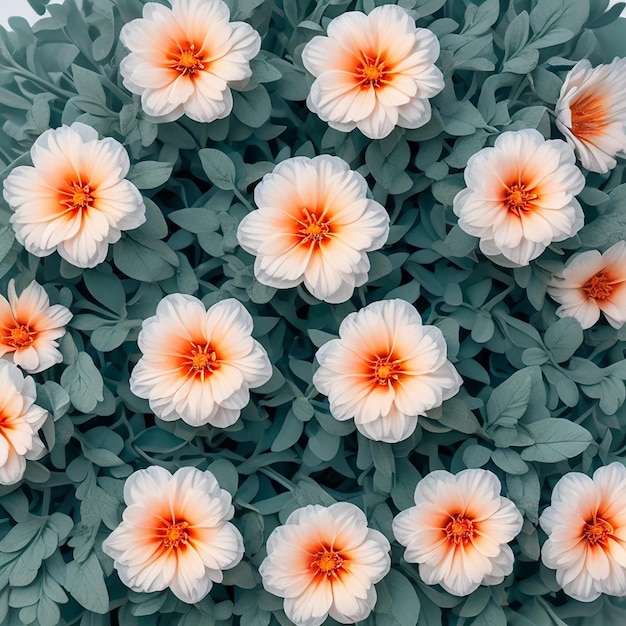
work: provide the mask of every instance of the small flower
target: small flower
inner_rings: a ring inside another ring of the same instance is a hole
[[[125,178],[130,166],[129,157],[122,145],[111,137],[99,141],[97,131],[82,123],[76,122],[71,125],[45,131],[35,142],[31,149],[32,166],[17,166],[4,181],[4,197],[14,212],[10,219],[17,239],[30,253],[40,257],[48,256],[56,250],[61,257],[77,267],[93,267],[105,260],[109,244],[120,240],[122,230],[134,229],[145,222],[145,205],[137,188]]]
[[[261,182],[255,189],[255,201],[259,209],[245,216],[239,226],[237,236],[242,249],[256,256],[254,271],[259,282],[277,288],[288,288],[303,283],[316,298],[332,303],[344,302],[352,296],[355,288],[366,283],[370,265],[366,252],[381,248],[388,237],[389,229],[389,217],[383,206],[367,197],[367,183],[361,175],[349,169],[348,163],[337,157],[323,155],[313,158],[297,157],[281,162]]]
[[[200,300],[192,296],[180,294],[171,294],[162,299],[156,308],[156,315],[144,320],[138,339],[138,345],[143,355],[131,373],[130,390],[139,397],[148,399],[152,410],[162,420],[173,421],[179,418],[193,426],[208,424],[223,428],[233,424],[250,400],[249,389],[262,385],[272,377],[272,367],[264,349],[251,335],[254,321],[242,304],[233,299],[226,299],[214,305],[207,311]]]
[[[562,273],[562,277],[554,278],[547,290],[549,295],[561,305],[555,313],[560,317],[573,317],[579,321],[583,329],[591,328],[598,320],[602,311],[610,325],[618,329],[622,327],[626,321],[626,241],[619,241],[602,253],[596,250],[583,252],[571,258]]]
[[[393,443],[406,439],[414,432],[419,415],[425,415],[426,411],[439,406],[458,392],[462,381],[453,365],[446,359],[447,347],[441,331],[434,326],[423,326],[418,312],[404,300],[394,299],[375,302],[346,317],[339,327],[339,339],[332,340],[322,346],[315,355],[321,367],[313,375],[313,382],[318,391],[328,396],[332,415],[338,420],[343,421],[354,417],[356,427],[363,434],[371,439]]]
[[[113,559],[121,581],[133,591],[142,592],[162,591],[168,587],[181,600],[190,604],[198,602],[208,594],[215,582],[222,582],[223,570],[232,568],[241,561],[244,551],[243,538],[233,524],[228,522],[234,514],[230,493],[220,488],[212,472],[190,467],[179,468],[173,475],[162,467],[152,466],[133,473],[124,484],[124,499],[127,506],[123,514],[123,522],[104,540],[102,550]]]
[[[514,562],[513,552],[507,544],[520,532],[523,522],[522,515],[510,500],[500,495],[501,485],[496,475],[485,469],[466,469],[455,475],[443,470],[432,471],[417,484],[415,492],[415,506],[403,511],[396,516],[392,524],[394,536],[406,549],[404,557],[407,562],[419,563],[419,573],[425,583],[431,585],[439,584],[448,592],[457,596],[466,596],[482,585],[499,584],[512,571]]]
[[[264,588],[271,593],[284,598],[284,610],[288,618],[297,626],[319,626],[329,616],[341,623],[351,624],[366,618],[374,607],[377,598],[375,586],[390,570],[389,543],[382,533],[367,527],[367,518],[359,508],[350,503],[337,503],[328,507],[311,505],[298,509],[290,514],[285,524],[274,529],[267,541],[267,556],[259,568]]]
[[[315,36],[302,50],[302,60],[306,69],[316,77],[307,100],[307,106],[332,128],[347,132],[357,128],[370,139],[380,139],[390,134],[396,125],[412,129],[426,124],[431,118],[430,98],[441,92],[444,86],[443,74],[434,64],[439,55],[439,42],[433,33],[427,29],[416,27],[415,22],[405,10],[395,4],[375,7],[368,15],[360,12],[347,12],[333,19],[328,26],[327,37]]]
[[[12,361],[30,373],[38,373],[63,360],[56,341],[66,333],[65,326],[73,316],[64,305],[50,305],[48,296],[43,287],[33,281],[24,289],[18,298],[13,278],[8,284],[8,301],[0,294],[0,356]]]
[[[248,24],[241,22],[229,22],[230,14],[228,6],[221,0],[171,0],[171,8],[152,2],[144,5],[143,16],[124,25],[120,34],[121,41],[131,53],[121,61],[120,68],[124,86],[133,93],[140,95],[143,111],[158,122],[171,122],[184,114],[195,121],[207,123],[228,116],[233,105],[230,87],[245,87],[252,73],[248,62],[260,52],[261,36]]]
[[[37,433],[48,417],[48,412],[35,404],[36,396],[35,383],[30,376],[24,376],[16,365],[5,360],[0,359],[0,422],[0,485],[10,485],[19,482],[23,477],[26,467],[26,460],[37,460],[45,454],[45,448]]]
[[[592,478],[577,472],[571,472],[561,477],[553,489],[551,504],[543,511],[539,523],[548,536],[541,553],[543,563],[549,568],[556,570],[556,579],[566,593],[574,599],[584,602],[593,601],[603,593],[615,596],[626,596],[626,469],[619,461],[595,470]]]
[[[584,215],[581,207],[574,196],[584,188],[585,178],[576,166],[573,149],[561,140],[545,140],[539,132],[533,129],[503,132],[496,140],[494,147],[484,148],[470,157],[464,175],[467,186],[454,197],[453,210],[459,218],[458,225],[468,234],[479,237],[481,251],[487,255],[501,255],[519,265],[526,265],[541,254],[550,243],[562,241],[576,234],[583,227]]]
[[[612,63],[599,65],[593,69],[588,60],[584,59],[580,61],[569,71],[562,87],[556,106],[556,125],[576,152],[583,166],[592,172],[605,173],[616,166],[616,155],[623,155],[626,150],[626,85],[623,78],[626,68],[626,59],[615,58]]]

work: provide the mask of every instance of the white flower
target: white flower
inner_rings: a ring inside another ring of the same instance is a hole
[[[626,149],[626,84],[624,80],[626,69],[626,58],[615,58],[612,63],[599,65],[593,69],[587,59],[581,60],[569,71],[562,87],[556,106],[556,125],[565,137],[569,144],[573,146],[583,166],[593,172],[606,173],[616,166],[616,155],[624,156]]]
[[[17,166],[4,181],[4,197],[14,212],[10,219],[17,239],[34,256],[44,257],[58,251],[59,255],[73,265],[84,268],[93,267],[105,259],[109,245],[120,239],[122,230],[134,229],[145,222],[145,205],[137,188],[125,178],[130,166],[129,157],[122,145],[112,138],[99,139],[96,130],[80,122],[45,131],[35,142],[31,149],[32,166]]]
[[[140,95],[143,111],[160,123],[178,119],[184,114],[194,120],[205,123],[228,116],[233,106],[231,87],[240,88],[246,85],[251,75],[249,61],[259,53],[261,41],[260,35],[248,24],[241,22],[229,22],[230,14],[228,6],[221,0],[171,0],[171,8],[152,2],[143,5],[143,18],[134,20],[123,26],[120,35],[121,42],[132,52],[121,61],[120,69],[125,87],[133,93]]]
[[[423,326],[418,312],[406,301],[395,299],[375,302],[346,317],[339,327],[339,339],[332,340],[322,346],[315,355],[321,367],[313,375],[313,382],[318,391],[328,396],[332,416],[342,421],[353,417],[358,430],[371,439],[393,443],[405,439],[415,431],[419,415],[425,415],[426,411],[439,406],[458,392],[463,381],[447,358],[447,347],[441,331],[434,326]]]
[[[533,129],[503,132],[496,140],[494,147],[484,148],[470,157],[464,174],[467,187],[457,194],[453,203],[454,212],[459,217],[458,224],[468,234],[480,237],[480,248],[485,255],[500,255],[519,265],[526,265],[541,254],[550,243],[562,241],[575,235],[583,226],[584,216],[581,206],[574,197],[583,189],[586,180],[576,166],[573,149],[561,140],[545,140],[539,132]]]
[[[542,547],[542,561],[548,567],[556,570],[556,578],[566,594],[579,601],[588,602],[595,600],[603,593],[615,596],[626,596],[626,469],[619,461],[595,470],[592,478],[577,472],[570,472],[561,477],[553,489],[551,504],[543,512],[538,522],[549,537]]]
[[[349,169],[348,163],[337,157],[322,155],[311,159],[303,157],[290,158],[277,165],[272,173],[266,174],[255,190],[255,201],[259,209],[245,216],[239,226],[237,235],[240,245],[248,252],[256,256],[254,268],[256,278],[263,284],[279,288],[288,288],[303,283],[316,298],[332,303],[344,302],[352,296],[355,288],[366,283],[370,265],[366,252],[381,248],[389,234],[389,217],[383,206],[367,197],[367,183],[361,175]]]
[[[434,64],[439,55],[439,42],[433,33],[427,29],[416,27],[415,22],[402,7],[388,4],[374,8],[368,15],[360,12],[347,12],[333,19],[328,26],[327,37],[316,36],[303,48],[302,61],[307,70],[316,77],[307,100],[307,107],[333,128],[346,132],[357,128],[370,139],[380,139],[390,134],[396,125],[405,128],[419,128],[431,119],[431,109],[429,100],[444,88],[443,74]]]
[[[24,376],[16,365],[5,360],[0,359],[0,414],[0,485],[10,485],[19,482],[23,477],[26,467],[26,460],[37,460],[45,454],[45,448],[37,432],[48,417],[48,412],[35,404],[36,396],[35,383],[30,376]]]
[[[406,549],[404,557],[407,562],[419,563],[420,576],[427,585],[439,584],[452,595],[463,596],[470,594],[481,585],[499,584],[513,570],[514,556],[508,544],[520,531],[523,523],[522,515],[510,500],[500,495],[501,485],[496,475],[484,469],[466,469],[455,475],[443,470],[432,471],[417,484],[415,492],[415,506],[398,513],[393,522],[393,531],[396,538]]]
[[[555,313],[560,317],[573,317],[579,321],[583,329],[591,328],[598,320],[602,311],[609,324],[615,328],[621,328],[626,321],[626,241],[619,241],[602,253],[596,250],[583,252],[571,258],[562,273],[562,277],[555,277],[547,289],[548,294],[561,305]]]
[[[339,503],[327,507],[311,505],[298,509],[290,514],[285,524],[274,529],[267,540],[267,556],[259,568],[264,588],[275,595],[285,598],[284,609],[287,616],[296,626],[317,626],[323,623],[328,615],[340,623],[351,624],[364,619],[369,615],[377,600],[374,584],[380,581],[390,570],[389,541],[379,532],[367,527],[367,520],[363,512],[353,504]]]
[[[24,289],[19,297],[16,295],[14,279],[10,279],[8,287],[8,300],[0,295],[0,356],[12,361],[30,373],[40,372],[62,361],[62,355],[58,349],[58,341],[66,332],[65,326],[73,316],[64,305],[50,305],[48,296],[43,287],[33,281]]]
[[[264,348],[251,336],[253,320],[242,304],[233,299],[226,299],[214,305],[207,311],[200,300],[192,296],[180,294],[171,294],[162,299],[157,307],[156,314],[144,321],[138,339],[138,345],[143,355],[131,373],[130,388],[137,396],[148,399],[151,408],[158,417],[166,421],[180,419],[193,426],[208,424],[219,427],[227,427],[234,423],[250,399],[249,388],[261,386],[271,378],[272,368]]]
[[[164,468],[154,466],[134,472],[124,484],[124,499],[127,506],[123,514],[123,520],[102,544],[103,551],[113,559],[121,581],[132,590],[139,592],[154,592],[169,588],[180,600],[192,604],[198,602],[207,595],[215,582],[221,582],[223,578],[222,570],[232,568],[240,562],[244,552],[243,539],[234,525],[228,522],[234,513],[230,494],[219,487],[213,473],[192,467],[179,468],[173,475]]]

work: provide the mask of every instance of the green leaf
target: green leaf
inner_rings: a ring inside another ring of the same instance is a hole
[[[535,443],[522,451],[521,458],[527,461],[550,462],[555,462],[574,457],[586,450],[593,439],[589,431],[583,427],[564,418],[547,418],[525,425]]]
[[[232,113],[239,121],[252,128],[260,128],[269,120],[272,106],[269,94],[263,85],[258,85],[254,90],[243,92],[233,91],[233,106]]]
[[[582,329],[579,322],[575,318],[567,317],[558,320],[547,329],[543,341],[557,363],[561,363],[570,359],[583,342],[584,337]]]
[[[84,352],[79,352],[75,362],[67,367],[62,374],[60,381],[62,386],[67,392],[74,407],[79,411],[86,413],[92,412],[98,403],[104,400],[103,391],[103,380],[101,374],[94,364],[91,356]]]
[[[129,277],[142,281],[155,282],[169,278],[175,274],[175,268],[178,264],[178,258],[173,250],[162,241],[145,238],[140,241],[131,236],[125,236],[113,246],[113,257],[116,266]]]
[[[153,189],[163,184],[168,181],[171,175],[173,167],[173,163],[167,163],[156,161],[142,161],[131,166],[130,170],[127,177],[138,189]]]
[[[97,557],[92,551],[83,562],[70,561],[67,566],[65,587],[73,598],[82,606],[89,611],[99,614],[106,614],[109,610],[109,597],[102,570]]]
[[[224,153],[219,150],[211,148],[207,148],[199,151],[199,155],[203,169],[211,182],[222,190],[231,190],[235,188],[236,172],[236,167],[232,160]]]
[[[522,415],[526,412],[530,398],[533,373],[532,368],[525,368],[515,373],[492,392],[486,406],[487,420],[490,425],[509,426],[514,426]]]

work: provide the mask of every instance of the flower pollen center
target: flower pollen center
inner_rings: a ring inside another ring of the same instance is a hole
[[[320,243],[325,239],[329,238],[330,228],[328,221],[324,221],[322,217],[318,217],[315,211],[311,212],[305,207],[302,211],[303,217],[298,222],[300,226],[298,233],[301,238],[301,243],[305,244],[310,243]]]
[[[33,342],[35,331],[33,331],[26,325],[18,325],[10,330],[10,331],[6,338],[6,341],[15,348],[21,348],[29,345]]]
[[[189,369],[189,373],[193,375],[200,375],[203,377],[211,374],[220,368],[220,364],[217,353],[208,343],[204,346],[192,343],[190,353],[186,358],[187,364]]]
[[[190,526],[186,520],[175,524],[168,522],[165,523],[164,534],[162,541],[163,546],[169,549],[171,548],[178,549],[181,544],[184,545],[188,544],[189,535],[186,529]]]
[[[594,545],[598,543],[604,543],[608,536],[612,535],[614,530],[612,526],[602,518],[596,518],[585,524],[583,528],[583,538],[589,542],[589,544]]]
[[[364,88],[374,87],[376,89],[380,88],[384,82],[388,81],[388,73],[385,69],[386,62],[379,58],[373,59],[364,54],[361,62],[355,69],[355,73],[359,84]]]
[[[205,70],[205,65],[203,62],[203,56],[201,52],[196,49],[194,44],[191,44],[189,48],[182,50],[174,63],[174,69],[184,76],[187,75],[194,76],[197,71]]]
[[[613,291],[614,287],[607,272],[603,270],[593,276],[583,285],[582,289],[588,297],[598,301],[605,301],[609,299]]]
[[[392,356],[383,357],[377,356],[372,365],[372,373],[374,382],[379,385],[386,386],[389,384],[393,384],[398,381],[401,373],[401,368],[400,363],[396,360],[392,359]]]
[[[571,125],[572,133],[576,136],[583,136],[594,135],[602,132],[606,122],[606,111],[605,104],[603,99],[592,94],[584,95],[571,105]]]
[[[508,185],[505,193],[504,202],[509,212],[519,216],[533,209],[533,201],[538,198],[537,194],[532,193],[526,189],[526,185],[523,183],[515,183],[511,185]]]
[[[445,528],[445,530],[448,540],[456,544],[470,542],[475,534],[473,522],[460,514],[455,514]]]
[[[77,181],[71,181],[66,190],[60,192],[62,196],[66,196],[60,202],[72,211],[81,212],[88,210],[89,208],[93,206],[94,200],[93,192],[88,183],[84,184],[79,180]]]
[[[331,549],[323,548],[314,555],[314,559],[311,563],[311,568],[315,570],[317,574],[321,574],[328,577],[337,576],[336,571],[343,568],[344,559],[340,553],[336,552]]]

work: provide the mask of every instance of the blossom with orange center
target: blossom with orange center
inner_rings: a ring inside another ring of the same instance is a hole
[[[207,310],[199,299],[185,294],[171,294],[162,299],[156,308],[156,315],[144,320],[138,339],[138,345],[143,355],[131,373],[130,380],[131,391],[138,396],[149,400],[150,407],[159,418],[166,421],[181,419],[194,427],[209,423],[220,428],[230,426],[238,419],[241,410],[250,400],[249,388],[261,386],[271,378],[272,368],[264,348],[251,335],[254,321],[242,304],[231,298],[217,303]]]
[[[182,467],[173,474],[161,467],[153,466],[135,472],[127,479],[124,488],[125,508],[122,523],[103,541],[102,550],[112,558],[121,581],[132,590],[140,592],[160,591],[168,588],[181,600],[190,604],[198,602],[207,595],[215,582],[221,582],[223,578],[222,570],[230,569],[239,563],[244,553],[243,538],[233,524],[227,521],[235,515],[230,494],[220,487],[212,473],[192,467]]]
[[[381,248],[387,239],[389,231],[389,217],[383,206],[367,197],[367,183],[361,175],[351,170],[346,162],[335,156],[321,155],[314,158],[295,157],[279,163],[271,173],[265,175],[255,190],[255,201],[259,209],[245,216],[238,228],[237,237],[244,250],[256,256],[254,271],[258,282],[277,288],[288,288],[303,283],[316,298],[332,303],[344,302],[352,296],[355,287],[363,285],[367,280],[370,264],[366,253]]]
[[[120,240],[122,230],[134,229],[145,222],[145,206],[141,195],[136,187],[125,178],[130,166],[129,158],[122,144],[111,138],[100,140],[96,130],[80,122],[46,131],[35,141],[31,149],[32,166],[15,167],[4,182],[4,197],[14,212],[10,219],[17,239],[30,253],[43,258],[56,250],[69,263],[82,268],[93,267],[105,260],[109,244]]]
[[[120,35],[121,41],[130,52],[119,64],[124,86],[133,93],[140,95],[143,111],[159,122],[174,121],[184,114],[193,120],[206,123],[226,117],[232,110],[233,102],[231,88],[244,88],[252,74],[249,61],[259,53],[261,41],[260,35],[248,24],[241,22],[229,22],[230,14],[228,6],[221,0],[171,0],[171,8],[152,2],[143,5],[143,18],[136,19],[123,26]]]
[[[394,536],[406,549],[404,557],[407,562],[418,563],[420,576],[427,585],[439,584],[452,595],[464,596],[473,592],[481,585],[499,584],[513,570],[514,554],[507,544],[522,530],[523,516],[510,500],[500,495],[501,485],[496,475],[485,469],[466,469],[455,475],[443,470],[433,471],[420,480],[415,491],[415,506],[400,512],[394,519],[392,525]]]
[[[555,313],[560,317],[572,317],[578,320],[583,329],[590,328],[599,320],[601,311],[611,326],[617,329],[621,328],[626,321],[626,241],[619,241],[602,253],[596,250],[579,253],[569,260],[561,275],[554,277],[547,289],[548,294],[561,305]]]
[[[484,148],[469,158],[464,175],[467,187],[455,195],[452,208],[459,218],[458,225],[467,233],[480,238],[480,247],[483,253],[489,256],[501,255],[519,266],[527,265],[544,251],[549,244],[570,238],[582,228],[584,221],[583,211],[575,196],[584,188],[585,178],[576,166],[573,149],[562,140],[545,140],[539,132],[533,129],[504,132],[497,138],[493,147]]]
[[[626,596],[626,468],[618,461],[595,470],[592,478],[582,473],[570,472],[561,477],[553,489],[551,503],[543,512],[538,522],[549,537],[542,547],[541,558],[546,567],[556,570],[556,579],[568,596],[584,602],[593,601],[603,593],[616,596]]]
[[[374,607],[377,598],[375,586],[390,570],[389,543],[382,533],[367,527],[367,517],[357,506],[347,503],[338,503],[330,506],[312,505],[300,508],[290,514],[284,525],[273,530],[267,541],[267,556],[259,567],[264,588],[271,593],[284,598],[284,610],[288,618],[297,626],[319,626],[329,616],[341,623],[351,624],[366,618]]]
[[[64,305],[50,305],[48,296],[43,287],[33,281],[24,289],[18,298],[13,278],[8,284],[8,300],[0,295],[0,356],[12,361],[30,373],[40,372],[62,361],[62,355],[58,349],[58,341],[66,332],[65,326],[73,316]]]
[[[380,139],[390,134],[396,125],[412,129],[426,124],[431,118],[430,99],[444,89],[443,74],[434,64],[439,55],[439,42],[433,33],[427,29],[416,27],[414,19],[403,8],[393,5],[375,7],[368,15],[355,11],[343,13],[329,23],[326,37],[316,35],[302,50],[302,61],[306,69],[316,77],[307,100],[307,106],[332,128],[347,132],[357,128],[370,139]]]
[[[393,443],[406,439],[415,431],[419,415],[425,415],[428,410],[439,406],[458,392],[463,380],[446,357],[447,348],[443,334],[434,326],[423,326],[420,315],[413,306],[402,300],[394,299],[375,302],[345,318],[339,328],[339,339],[332,340],[320,347],[315,356],[321,367],[313,375],[313,382],[318,391],[328,396],[331,414],[338,420],[344,421],[353,417],[358,430],[371,439]]]
[[[10,485],[19,482],[23,477],[26,467],[26,460],[38,460],[45,454],[45,448],[37,432],[48,417],[48,412],[34,403],[37,395],[34,380],[29,376],[24,376],[16,365],[2,359],[0,363],[0,425],[0,485]]]
[[[580,61],[569,71],[563,84],[556,106],[556,125],[576,152],[583,166],[592,172],[605,173],[616,167],[616,155],[624,156],[626,149],[626,85],[623,78],[626,67],[626,58],[615,58],[612,63],[599,65],[593,69],[588,60],[584,59]]]

